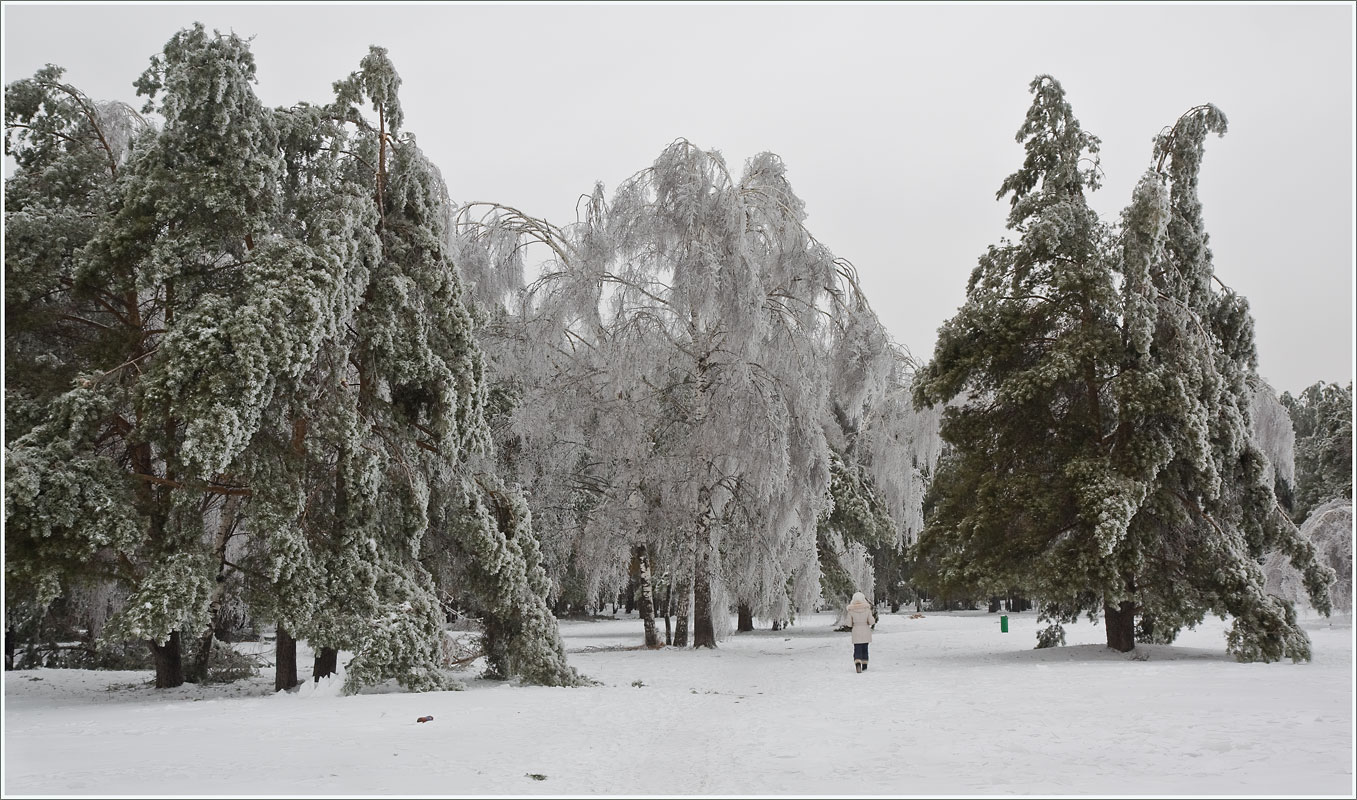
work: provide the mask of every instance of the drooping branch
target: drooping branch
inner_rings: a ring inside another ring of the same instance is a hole
[[[224,495],[249,496],[253,495],[252,489],[247,487],[231,486],[219,486],[211,484],[196,484],[190,485],[180,481],[142,473],[132,472],[130,476],[136,479],[153,484],[167,486],[171,488],[186,488],[211,493]]]

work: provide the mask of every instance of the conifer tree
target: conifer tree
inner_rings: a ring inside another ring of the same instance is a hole
[[[18,434],[6,451],[7,588],[29,592],[38,611],[83,572],[95,571],[121,581],[132,594],[105,634],[148,640],[157,657],[157,686],[183,682],[180,639],[206,631],[228,570],[246,571],[248,601],[280,624],[280,645],[304,634],[321,650],[353,649],[346,691],[392,677],[415,690],[441,686],[442,610],[421,548],[435,516],[448,532],[447,512],[475,481],[505,495],[471,463],[487,442],[481,358],[446,243],[447,197],[440,175],[401,128],[399,78],[383,50],[374,47],[329,106],[267,110],[253,94],[254,64],[245,40],[196,27],[176,33],[136,85],[166,122],[127,155],[125,142],[136,116],[88,101],[50,68],[7,89],[7,149],[21,166],[7,214],[7,303],[26,323],[14,343]],[[505,672],[556,684],[581,681],[565,662],[553,619],[544,612],[543,585],[528,517],[511,514],[512,530],[467,507],[472,529],[520,555],[471,565],[501,578],[481,587],[515,624],[500,637],[518,658]],[[225,552],[236,531],[249,533],[244,563],[229,562]],[[482,548],[467,546],[469,558],[489,557]],[[366,103],[377,114],[371,125],[360,108]]]
[[[1059,623],[1102,612],[1109,648],[1132,650],[1136,640],[1166,642],[1210,613],[1235,617],[1227,646],[1241,660],[1308,659],[1310,649],[1289,605],[1265,594],[1257,560],[1279,547],[1303,570],[1313,597],[1326,592],[1326,572],[1277,506],[1263,457],[1249,439],[1249,415],[1254,364],[1251,323],[1244,300],[1230,291],[1217,292],[1196,189],[1205,134],[1224,131],[1224,117],[1211,105],[1193,109],[1156,142],[1156,165],[1138,185],[1117,237],[1096,217],[1084,197],[1097,183],[1096,138],[1082,131],[1057,81],[1041,75],[1031,85],[1035,100],[1017,137],[1026,144],[1027,162],[1002,185],[999,195],[1012,194],[1009,227],[1022,237],[990,249],[970,278],[967,303],[941,330],[934,359],[922,372],[915,394],[918,403],[938,405],[965,393],[964,402],[944,412],[942,434],[952,449],[939,466],[936,509],[920,540],[920,555],[937,565],[936,584],[997,595],[1016,585],[1032,592],[1053,624],[1038,640],[1044,645],[1064,640]]]
[[[51,65],[5,88],[5,153],[15,159],[17,171],[5,184],[5,429],[7,441],[5,599],[7,633],[25,630],[40,622],[52,600],[82,583],[113,585],[120,570],[108,558],[95,557],[101,547],[135,547],[140,525],[112,461],[84,450],[102,434],[97,429],[109,406],[126,398],[100,383],[103,395],[91,395],[89,374],[100,375],[125,360],[129,338],[141,335],[115,313],[126,295],[109,295],[87,284],[77,286],[76,262],[120,198],[120,177],[136,141],[149,127],[129,106],[96,102],[62,80],[62,69]],[[109,524],[98,538],[78,529],[79,520],[102,513]],[[43,518],[19,508],[58,514]],[[21,439],[30,443],[22,449],[13,449]],[[75,386],[86,390],[68,397]]]
[[[1089,490],[1105,474],[1104,438],[1114,427],[1104,403],[1121,338],[1115,322],[1117,301],[1112,277],[1109,232],[1087,203],[1085,193],[1098,187],[1098,139],[1082,130],[1056,80],[1042,75],[1030,84],[1035,99],[1017,136],[1027,149],[1023,167],[1004,181],[997,196],[1012,195],[1008,226],[1022,238],[990,247],[969,278],[966,304],[940,329],[934,359],[922,368],[913,389],[918,404],[939,406],[962,394],[964,401],[943,411],[940,435],[951,447],[939,463],[934,489],[938,502],[917,543],[920,559],[937,564],[936,587],[945,592],[966,588],[982,595],[1003,594],[1012,586],[1029,586],[1034,594],[1083,607],[1102,602],[1102,584],[1113,584],[1116,578],[1105,573],[1097,536],[1113,536],[1086,520],[1100,518]]]
[[[127,604],[105,633],[149,640],[156,656],[158,686],[173,686],[184,681],[179,639],[207,627],[215,569],[205,540],[204,519],[210,506],[225,497],[249,493],[233,476],[233,463],[252,434],[275,376],[307,357],[309,330],[286,325],[271,309],[306,303],[287,291],[308,292],[307,286],[285,285],[281,299],[265,276],[282,260],[279,246],[265,238],[277,209],[277,179],[281,172],[276,129],[250,88],[255,68],[244,41],[234,36],[210,36],[199,26],[175,35],[137,85],[150,98],[161,92],[164,127],[118,170],[117,189],[89,242],[57,269],[107,314],[101,333],[116,358],[76,378],[75,387],[50,403],[45,421],[11,445],[6,455],[24,493],[11,496],[6,510],[13,530],[46,535],[41,529],[59,518],[71,538],[85,543],[74,552],[94,551],[132,591]],[[53,488],[69,482],[81,495],[100,494],[108,517],[125,520],[122,535],[110,542],[93,509],[74,502],[60,514],[49,504],[63,500]],[[68,464],[87,464],[94,472],[76,478]]]
[[[443,609],[435,593],[434,567],[454,547],[465,560],[470,592],[484,610],[492,672],[543,683],[573,685],[582,680],[565,661],[556,626],[545,607],[545,593],[529,516],[492,474],[479,474],[479,456],[489,447],[482,360],[448,244],[449,199],[441,177],[402,127],[398,76],[384,49],[374,47],[349,78],[336,84],[337,98],[329,113],[353,126],[353,135],[333,147],[353,155],[344,160],[343,180],[367,195],[373,235],[380,249],[358,294],[350,323],[339,331],[334,363],[342,365],[339,373],[326,372],[325,417],[316,442],[335,455],[330,479],[321,479],[334,527],[312,531],[318,606],[296,625],[316,643],[356,652],[345,681],[346,692],[392,677],[413,689],[439,688]],[[361,111],[365,104],[378,116],[374,126]],[[484,498],[493,498],[499,512],[487,514]]]

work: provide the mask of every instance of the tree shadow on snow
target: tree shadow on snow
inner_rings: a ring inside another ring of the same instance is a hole
[[[973,662],[980,658],[992,661],[1003,661],[1015,664],[1047,664],[1113,662],[1150,662],[1154,663],[1196,661],[1236,663],[1236,659],[1222,648],[1218,649],[1167,645],[1139,645],[1132,651],[1123,653],[1108,647],[1104,644],[1083,644],[1037,649],[977,653],[973,650],[947,651],[938,653],[940,660]]]

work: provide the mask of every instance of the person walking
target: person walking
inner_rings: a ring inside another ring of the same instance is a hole
[[[872,607],[862,592],[856,592],[847,607],[850,623],[852,627],[852,640],[854,647],[854,662],[856,670],[859,674],[868,668],[868,648],[872,638],[872,630],[876,622]]]

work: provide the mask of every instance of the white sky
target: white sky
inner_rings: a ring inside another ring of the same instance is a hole
[[[137,101],[131,84],[174,32],[194,22],[252,37],[262,100],[269,105],[327,101],[334,81],[353,71],[371,43],[386,47],[402,77],[406,128],[443,172],[455,200],[496,200],[561,224],[574,220],[576,198],[601,180],[610,191],[680,137],[721,152],[736,175],[746,159],[766,149],[783,156],[794,188],[806,203],[811,233],[857,266],[867,295],[894,337],[922,360],[931,357],[936,330],[964,300],[964,285],[979,255],[1002,236],[1007,203],[993,199],[999,185],[1023,160],[1014,136],[1030,100],[1026,85],[1040,72],[1059,78],[1084,128],[1102,138],[1105,184],[1091,201],[1106,219],[1115,219],[1150,160],[1151,138],[1191,106],[1210,101],[1227,113],[1231,132],[1208,142],[1201,189],[1218,277],[1251,301],[1262,374],[1280,391],[1297,391],[1318,380],[1346,383],[1353,377],[1353,4],[1295,5],[697,4],[349,4],[92,5],[4,3],[4,82],[22,79],[49,61],[67,67],[67,79],[96,99]]]

